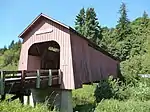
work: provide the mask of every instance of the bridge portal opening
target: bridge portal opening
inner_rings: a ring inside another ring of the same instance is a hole
[[[32,45],[29,50],[28,53],[29,56],[35,57],[39,60],[32,59],[34,60],[30,60],[29,64],[30,62],[31,66],[34,62],[34,65],[30,67],[36,66],[38,66],[39,69],[60,69],[60,48],[59,44],[55,41],[49,41],[47,42],[37,43]],[[38,61],[37,63],[35,62]],[[41,65],[36,65],[39,64]],[[30,69],[32,68],[28,68]]]

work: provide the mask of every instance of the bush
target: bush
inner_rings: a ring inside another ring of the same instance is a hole
[[[94,85],[83,85],[83,88],[82,88],[72,91],[73,97],[73,102],[74,106],[77,105],[81,105],[90,103],[94,103],[95,101],[94,93],[95,89],[96,86]]]
[[[16,101],[11,102],[9,103],[5,101],[0,103],[0,112],[52,112],[50,111],[49,111],[46,105],[41,105],[39,104],[34,108],[28,105],[24,106],[16,100]]]
[[[103,99],[108,99],[113,98],[121,100],[125,99],[126,95],[125,96],[124,91],[125,87],[122,82],[119,81],[119,79],[114,79],[110,76],[107,80],[104,80],[100,81],[100,82],[97,86],[95,92],[96,101],[99,102]]]
[[[150,100],[150,91],[149,93],[150,89],[149,85],[145,82],[146,83],[142,82],[140,82],[135,86],[133,86],[126,89],[125,91],[128,92],[128,96],[129,98],[128,99],[140,100],[141,101],[146,101]]]
[[[99,103],[95,110],[95,112],[150,112],[150,101],[146,101],[144,102],[131,100],[125,101],[120,101],[112,99],[110,100],[105,100]]]
[[[82,88],[72,91],[73,99],[73,103],[74,111],[85,112],[92,112],[96,105],[95,104],[95,100],[94,93],[96,86],[97,85],[83,85],[83,88]]]
[[[139,75],[142,68],[141,66],[141,62],[140,59],[141,61],[141,56],[136,56],[128,60],[124,61],[120,63],[120,67],[121,73],[125,80],[126,85],[127,84],[129,84],[136,85],[134,84],[138,83],[139,79],[138,73]]]

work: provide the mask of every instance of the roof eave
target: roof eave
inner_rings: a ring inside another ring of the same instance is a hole
[[[85,37],[72,28],[70,26],[69,29],[73,32],[86,40],[90,46],[91,46],[104,54],[110,57],[115,60],[120,62],[120,60],[121,59],[117,58],[103,49],[96,44]]]
[[[38,15],[31,23],[32,24],[30,24],[22,31],[24,32],[21,32],[21,35],[20,33],[18,37],[20,38],[23,38],[23,36],[25,33],[35,22],[36,21],[39,19],[42,13]]]
[[[110,57],[115,60],[120,61],[120,60],[109,53],[107,52],[103,49],[88,39],[79,33],[75,30],[69,26],[65,25],[65,24],[58,21],[42,13],[40,14],[31,22],[32,23],[28,25],[24,30],[18,37],[23,39],[24,37],[24,36],[30,27],[38,20],[39,20],[40,17],[43,17],[56,23],[64,27],[78,35],[87,41],[89,45],[98,50],[104,54]]]
[[[68,29],[69,29],[69,26],[65,25],[65,24],[58,21],[42,13],[41,13],[31,22],[32,23],[28,25],[24,30],[18,37],[21,38],[23,38],[23,36],[27,31],[39,18],[43,17],[56,23],[63,26],[64,27]]]

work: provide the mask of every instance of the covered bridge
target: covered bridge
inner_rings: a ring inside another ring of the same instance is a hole
[[[35,102],[43,102],[46,100],[47,96],[53,98],[48,101],[55,105],[56,105],[61,112],[73,112],[72,105],[72,95],[71,90],[74,89],[81,88],[83,84],[88,83],[99,81],[106,78],[110,75],[117,77],[119,62],[117,59],[99,47],[78,33],[72,28],[49,17],[41,13],[19,36],[23,41],[20,55],[19,66],[18,71],[0,71],[0,89],[1,99],[5,99],[6,93],[11,94],[16,94],[10,99],[13,100],[19,98],[21,102],[25,104],[25,103],[30,104],[33,106],[35,105]]]
[[[63,77],[61,87],[59,88],[66,89],[72,89],[81,88],[83,83],[89,83],[101,80],[102,79],[106,78],[110,75],[114,75],[115,78],[117,74],[119,61],[114,57],[90,41],[89,40],[78,33],[72,28],[60,22],[53,19],[46,15],[41,13],[38,17],[36,17],[33,21],[19,36],[19,37],[23,39],[22,47],[20,57],[19,66],[19,70],[23,70],[52,69],[60,69],[62,73]]]

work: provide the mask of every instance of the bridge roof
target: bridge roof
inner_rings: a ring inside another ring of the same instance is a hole
[[[35,25],[36,24],[43,18],[53,21],[53,22],[58,24],[66,28],[79,36],[87,41],[88,41],[89,45],[99,51],[115,60],[120,61],[120,60],[109,53],[97,45],[93,42],[88,39],[82,35],[80,34],[75,30],[71,27],[65,24],[60,22],[60,21],[54,19],[42,13],[40,13],[32,22],[32,23],[28,25],[18,37],[22,38],[23,39],[25,35],[27,35]]]

